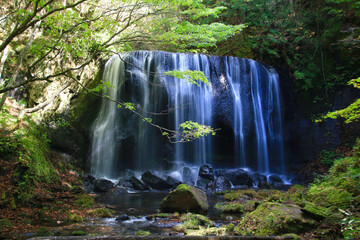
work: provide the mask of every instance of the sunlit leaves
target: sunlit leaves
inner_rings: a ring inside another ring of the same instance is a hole
[[[135,104],[130,102],[126,102],[123,104],[126,109],[131,110],[135,110]]]
[[[172,143],[182,143],[191,141],[205,137],[209,135],[216,135],[216,129],[214,129],[210,126],[205,125],[195,122],[191,121],[187,121],[180,124],[178,130],[174,131],[166,129],[166,130],[162,129],[162,135],[167,137]]]
[[[151,29],[154,33],[154,37],[158,42],[160,39],[159,48],[166,50],[178,51],[203,52],[205,48],[216,47],[216,44],[228,38],[241,31],[246,26],[242,24],[236,25],[227,25],[220,22],[208,21],[205,19],[217,19],[220,13],[226,9],[224,6],[208,7],[200,1],[189,1],[185,2],[181,1],[178,5],[170,5],[167,11],[173,14],[165,13],[162,18],[155,18],[151,25]]]
[[[106,93],[107,91],[107,89],[114,88],[110,83],[110,82],[105,81],[101,80],[101,83],[94,88],[90,89],[89,91],[96,93]]]
[[[325,119],[336,119],[340,117],[344,119],[346,123],[350,123],[355,121],[359,121],[360,117],[360,98],[355,101],[355,102],[351,104],[347,107],[343,109],[330,112],[321,118],[316,120],[316,122],[320,122]],[[360,89],[360,77],[356,79],[353,79],[347,83],[350,85],[352,85],[356,88]]]
[[[143,121],[150,123],[152,122],[152,119],[150,118],[143,118]]]
[[[165,72],[165,76],[166,75],[172,76],[179,79],[183,79],[192,84],[194,84],[200,87],[200,85],[197,81],[203,82],[205,84],[210,87],[209,81],[202,71],[190,70],[178,71],[180,70],[175,70],[173,71],[169,71]]]
[[[182,123],[179,125],[182,130],[182,136],[181,141],[190,141],[196,138],[198,138],[206,136],[210,134],[215,135],[215,130],[213,129],[209,126],[203,125],[196,122],[191,121],[187,121],[183,123]]]
[[[16,67],[20,53],[25,49],[21,69],[29,79],[24,85],[42,80],[45,86],[51,82],[67,80],[73,81],[86,88],[82,81],[88,79],[94,67],[89,64],[100,65],[98,60],[105,59],[114,53],[134,49],[156,49],[178,51],[199,51],[211,47],[241,31],[244,25],[227,25],[220,23],[207,21],[208,18],[217,19],[220,13],[226,9],[225,6],[207,7],[202,0],[143,0],[139,1],[125,0],[69,0],[65,1],[43,0],[26,0],[13,2],[9,1],[0,11],[4,17],[0,22],[0,34],[8,40],[11,52],[5,62],[4,71],[5,76],[10,75]],[[141,118],[145,123],[164,129],[156,125],[156,118],[152,119],[144,116],[146,110],[130,102],[122,103],[110,98],[106,93],[112,86],[108,83],[102,82],[98,86],[92,89],[85,89],[89,92],[114,102],[118,107],[129,111]],[[169,130],[168,134],[180,139],[187,140],[207,135],[211,130],[202,125],[193,125],[189,123],[176,130]],[[190,83],[199,86],[204,85],[211,86],[203,72],[186,70],[182,72],[178,71],[170,71],[167,75],[185,80]],[[31,42],[27,41],[31,32],[35,38]],[[13,36],[9,36],[13,29],[20,30]],[[16,29],[23,23],[29,24],[22,29]],[[188,137],[179,137],[179,130],[184,130],[181,134]],[[25,48],[28,42],[32,44],[29,49]],[[74,91],[81,91],[74,86]]]
[[[174,25],[172,30],[166,33],[162,36],[162,40],[166,42],[173,42],[178,49],[215,47],[217,42],[222,41],[228,38],[241,31],[244,27],[246,26],[242,24],[233,26],[220,23],[216,23],[199,25],[185,21],[178,24]]]
[[[217,18],[220,13],[224,10],[226,9],[226,7],[220,6],[219,7],[211,8],[205,8],[207,7],[199,8],[194,8],[184,11],[183,14],[189,15],[190,19],[195,20],[204,17],[212,16],[216,18]]]

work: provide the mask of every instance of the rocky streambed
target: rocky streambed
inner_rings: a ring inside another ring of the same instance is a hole
[[[169,198],[168,192],[147,192],[131,193],[114,196],[103,194],[96,196],[97,204],[112,211],[112,216],[91,219],[83,222],[65,226],[49,227],[48,231],[53,235],[60,236],[68,236],[85,235],[86,239],[94,237],[98,239],[134,239],[138,238],[159,239],[173,238],[178,239],[196,237],[192,239],[206,239],[206,235],[215,239],[232,239],[232,235],[239,239],[324,239],[320,237],[328,237],[325,239],[337,239],[332,237],[337,235],[340,230],[335,222],[342,217],[305,200],[305,187],[295,186],[286,191],[268,189],[264,190],[254,189],[236,190],[207,195],[208,210],[202,214],[174,212],[168,209],[170,213],[160,212],[165,197]],[[183,184],[176,188],[172,193],[190,186]],[[181,205],[187,205],[186,201],[181,203],[181,196],[177,196]]]
[[[346,209],[352,206],[348,192],[339,188],[314,185],[310,188],[297,185],[292,186],[283,184],[282,180],[274,181],[275,176],[266,177],[259,175],[244,174],[244,171],[227,171],[227,175],[211,174],[211,169],[206,169],[205,173],[200,171],[196,182],[200,188],[185,184],[178,181],[172,190],[168,190],[170,183],[163,177],[156,176],[151,172],[145,172],[140,178],[130,174],[119,180],[117,184],[105,179],[97,179],[86,176],[85,187],[97,192],[94,196],[96,200],[97,217],[81,219],[78,223],[62,226],[47,226],[47,235],[60,236],[78,236],[82,235],[86,238],[111,239],[134,239],[138,238],[159,239],[173,238],[178,239],[186,238],[203,239],[209,238],[220,239],[231,239],[235,237],[239,239],[338,239],[342,237],[342,232],[348,228],[342,223],[349,213]],[[215,183],[220,179],[230,183],[219,189]],[[149,190],[135,191],[136,186],[146,186]],[[242,184],[234,187],[234,182],[244,180]],[[198,184],[205,179],[209,182],[205,185]],[[254,176],[259,180],[255,186]],[[156,188],[166,188],[167,190],[156,190]]]

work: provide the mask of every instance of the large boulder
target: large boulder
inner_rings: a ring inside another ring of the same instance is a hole
[[[217,170],[215,173],[215,175],[219,177],[222,176],[236,186],[245,186],[249,187],[249,188],[254,186],[254,183],[249,173],[244,170],[240,169],[236,169],[234,170]]]
[[[87,192],[89,193],[93,191],[94,185],[96,181],[96,178],[90,175],[85,175],[87,176],[83,176],[83,186],[86,191]]]
[[[270,188],[271,186],[269,181],[267,181],[267,177],[264,175],[259,175],[258,178],[258,188],[263,189]]]
[[[135,177],[135,175],[133,171],[129,169],[126,169],[124,172],[124,178],[125,180],[129,180],[131,177]]]
[[[160,207],[162,212],[184,212],[203,213],[208,211],[209,206],[206,195],[201,189],[184,184],[181,184],[174,190],[169,193],[163,200]]]
[[[306,217],[299,206],[292,204],[285,204],[265,202],[259,206],[252,212],[246,214],[239,224],[233,231],[238,235],[246,235],[250,234],[256,236],[261,236],[280,235],[288,233],[303,233],[308,230],[316,228],[318,224],[315,220]]]
[[[142,181],[153,189],[158,190],[166,190],[171,189],[172,185],[168,184],[167,181],[156,175],[152,172],[151,171],[147,171],[142,174],[141,179]]]
[[[196,187],[197,187],[205,191],[211,190],[212,189],[214,184],[212,183],[214,182],[206,178],[203,178],[199,177],[196,183]]]
[[[97,179],[95,182],[93,191],[96,192],[103,193],[108,192],[106,191],[114,187],[115,185],[112,181],[105,179]]]
[[[215,186],[216,190],[224,190],[229,189],[231,188],[231,184],[229,180],[228,180],[223,176],[221,176],[217,178],[215,182]]]
[[[131,188],[131,189],[141,191],[150,190],[150,187],[138,179],[134,176],[129,176],[131,177],[126,178],[124,183],[122,184],[124,187]]]
[[[282,185],[283,183],[283,181],[280,176],[276,175],[271,175],[270,177],[269,175],[269,180],[270,184],[274,185],[279,184],[277,185]]]
[[[203,178],[204,179],[208,179],[212,181],[214,180],[214,174],[213,167],[209,164],[205,164],[201,166],[199,170],[199,177]]]
[[[110,197],[118,197],[123,195],[128,194],[128,192],[126,188],[117,186],[117,187],[112,188],[108,190],[107,189],[106,195]]]

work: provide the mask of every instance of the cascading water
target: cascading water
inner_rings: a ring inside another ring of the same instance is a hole
[[[253,60],[231,57],[220,57],[195,54],[139,51],[131,53],[115,55],[106,63],[103,80],[109,82],[114,88],[109,89],[106,94],[117,101],[134,103],[143,116],[151,118],[154,123],[172,129],[177,129],[182,122],[189,120],[217,128],[227,128],[231,127],[232,131],[225,136],[220,129],[215,137],[208,137],[188,143],[171,144],[159,131],[128,111],[117,108],[117,104],[104,99],[98,117],[94,123],[93,130],[91,170],[93,175],[116,178],[123,169],[145,170],[149,169],[168,170],[182,163],[198,166],[205,163],[210,163],[220,167],[228,167],[225,159],[230,159],[232,167],[249,167],[255,171],[283,173],[284,167],[281,121],[280,91],[276,72]],[[164,73],[171,70],[194,70],[203,71],[211,86],[200,83],[200,87],[184,80],[165,75]],[[165,114],[158,114],[167,109],[171,109]]]
[[[113,102],[107,101],[102,101],[101,109],[97,118],[95,121],[93,129],[92,149],[91,164],[91,173],[94,175],[102,174],[100,175],[111,177],[113,173],[112,169],[115,164],[118,147],[116,143],[117,133],[114,129],[116,129],[117,113],[117,106]],[[122,71],[124,64],[119,58],[115,56],[110,59],[105,66],[104,77],[114,88],[108,89],[108,94],[113,100],[118,98],[118,89],[123,82],[124,76],[124,72]]]
[[[254,135],[256,143],[251,146],[252,151],[256,151],[257,166],[257,170],[264,173],[269,173],[270,170],[284,174],[282,131],[281,115],[280,93],[277,73],[272,69],[268,69],[255,61],[247,59],[228,57],[226,63],[226,76],[231,88],[233,99],[234,112],[233,123],[235,142],[236,158],[240,162],[240,166],[247,167],[247,160],[250,156],[246,146],[253,143],[246,139],[253,136],[248,133],[253,128]],[[273,164],[271,169],[270,162]]]
[[[211,88],[202,83],[200,87],[197,86],[186,81],[173,78],[161,78],[161,82],[167,89],[169,105],[173,107],[175,116],[173,120],[169,124],[174,130],[182,123],[188,120],[190,120],[207,125],[211,125],[212,121],[212,95]],[[181,162],[185,159],[192,159],[192,162],[197,165],[203,164],[210,160],[211,152],[211,136],[207,139],[200,139],[187,146],[183,144],[175,144],[175,162]],[[182,71],[187,70],[192,70],[203,71],[206,76],[210,76],[210,67],[206,56],[204,55],[171,54],[169,57],[169,69],[161,69],[163,72],[174,69]]]

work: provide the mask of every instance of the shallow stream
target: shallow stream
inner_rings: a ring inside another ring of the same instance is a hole
[[[110,197],[105,195],[99,195],[96,199],[96,203],[111,209],[114,213],[114,217],[110,218],[103,218],[93,219],[82,223],[78,223],[64,226],[59,226],[49,229],[57,236],[68,236],[75,231],[82,231],[89,236],[99,235],[118,236],[134,236],[139,230],[148,231],[153,235],[158,235],[167,236],[178,235],[179,233],[174,232],[172,227],[178,223],[173,221],[169,221],[166,219],[153,219],[149,220],[145,217],[159,212],[160,204],[162,200],[167,194],[167,192],[143,192],[139,193],[132,193],[114,197]],[[214,195],[208,195],[208,200],[210,207],[207,216],[216,223],[216,226],[227,224],[231,221],[237,220],[241,216],[231,215],[223,215],[221,212],[214,209],[215,203],[222,200],[222,196]],[[130,219],[125,221],[116,221],[116,218],[124,214],[128,215]]]

